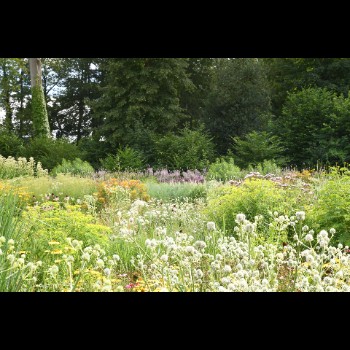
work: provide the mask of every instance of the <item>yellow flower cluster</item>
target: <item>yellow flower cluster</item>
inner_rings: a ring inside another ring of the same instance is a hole
[[[120,180],[113,178],[109,179],[109,180],[102,182],[99,186],[97,194],[98,202],[103,205],[109,201],[111,194],[116,192],[119,189],[126,190],[130,196],[130,200],[140,199],[146,201],[150,200],[150,197],[147,192],[146,186],[141,181],[137,180]]]

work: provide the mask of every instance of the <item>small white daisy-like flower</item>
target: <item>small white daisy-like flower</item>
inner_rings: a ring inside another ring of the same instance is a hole
[[[8,242],[9,245],[14,245],[15,243],[13,239],[9,239]]]
[[[227,284],[231,282],[231,279],[227,277],[223,277],[222,279],[221,277],[221,283],[223,284]]]
[[[235,284],[231,283],[229,285],[228,283],[227,289],[232,292],[236,290],[236,288]]]
[[[82,260],[90,261],[90,254],[87,252],[85,252],[83,253],[81,259],[82,257]]]
[[[9,254],[8,256],[7,254],[7,258],[11,263],[15,260],[15,256],[13,254]]]
[[[161,260],[165,262],[169,261],[168,260],[168,255],[165,254],[161,256],[160,259]]]
[[[216,228],[215,222],[207,222],[207,228],[209,231],[213,231],[217,229]]]
[[[253,232],[255,227],[254,224],[251,223],[247,223],[244,228],[246,232],[251,233]]]
[[[333,279],[330,277],[326,276],[323,280],[325,284],[328,284],[329,285],[333,283]]]
[[[195,252],[195,248],[192,246],[186,246],[185,251],[190,254],[193,254]]]
[[[97,266],[100,267],[104,267],[104,261],[102,259],[98,259],[96,262]]]
[[[221,286],[218,287],[218,292],[226,292],[227,290],[225,287]]]
[[[233,270],[232,269],[229,265],[225,265],[223,268],[223,272],[228,273],[229,273]]]
[[[310,233],[306,235],[304,239],[306,240],[304,241],[311,242],[313,239],[312,233],[311,235]]]
[[[57,274],[59,270],[58,266],[56,265],[54,265],[49,268],[49,272],[52,274]]]
[[[223,256],[220,254],[216,254],[216,260],[223,260]]]
[[[337,231],[333,228],[332,228],[328,231],[330,231],[330,234],[334,235],[336,232]]]
[[[305,212],[303,211],[298,211],[297,213],[296,211],[296,216],[297,220],[301,221],[305,220]]]
[[[339,279],[343,279],[344,275],[343,271],[341,270],[339,271],[335,274],[335,277]]]
[[[0,236],[0,243],[4,243],[6,240],[7,239],[3,236]]]
[[[305,232],[309,230],[309,227],[306,225],[302,227],[302,231]]]
[[[236,222],[239,223],[243,223],[246,219],[246,218],[245,214],[239,213],[241,214],[237,214],[236,217]]]
[[[328,232],[325,230],[321,230],[318,236],[318,237],[323,238],[328,238]]]
[[[283,260],[284,258],[284,257],[283,253],[277,253],[276,256],[277,259]]]
[[[104,272],[107,277],[110,276],[111,272],[112,271],[108,268],[106,268],[105,267]]]

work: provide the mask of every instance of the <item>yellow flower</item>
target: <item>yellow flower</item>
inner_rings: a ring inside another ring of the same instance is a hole
[[[54,250],[50,253],[54,255],[61,254],[62,254],[62,250],[58,249]]]
[[[56,241],[55,241],[51,241],[47,243],[50,245],[58,245],[61,243]]]

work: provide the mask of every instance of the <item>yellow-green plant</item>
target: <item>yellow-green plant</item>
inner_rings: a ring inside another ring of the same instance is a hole
[[[229,234],[233,234],[233,229],[235,225],[235,219],[237,214],[241,213],[245,214],[248,220],[254,221],[256,215],[263,215],[262,227],[266,233],[268,227],[267,225],[273,212],[277,211],[281,214],[288,214],[294,210],[301,209],[297,197],[299,192],[297,189],[287,188],[285,189],[277,186],[274,182],[263,179],[247,179],[239,186],[226,185],[215,188],[209,192],[209,196],[208,206],[205,211],[210,219],[217,223],[221,228],[226,230]]]
[[[56,243],[49,242],[57,242],[61,245],[69,236],[73,239],[81,240],[86,245],[100,244],[102,246],[106,246],[108,242],[108,236],[111,232],[110,228],[99,223],[95,217],[89,214],[83,213],[79,205],[72,205],[55,202],[46,202],[33,207],[29,207],[23,213],[23,219],[27,227],[27,231],[25,237],[23,237],[23,249],[31,251],[31,254],[41,257],[43,253],[59,256],[65,252],[55,247]]]

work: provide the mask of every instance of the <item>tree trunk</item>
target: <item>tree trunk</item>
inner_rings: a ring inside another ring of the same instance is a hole
[[[10,101],[10,96],[9,79],[6,64],[5,62],[2,67],[3,73],[3,95],[5,111],[5,126],[8,131],[12,131],[12,111]]]
[[[25,70],[21,69],[20,74],[20,105],[18,114],[19,120],[19,136],[22,137],[23,135],[23,119],[24,101],[24,71]]]
[[[43,90],[42,86],[41,67],[41,62],[40,58],[29,58],[29,63],[31,80],[32,100],[32,112],[34,135],[36,137],[41,137],[50,138],[50,130],[47,111]]]

